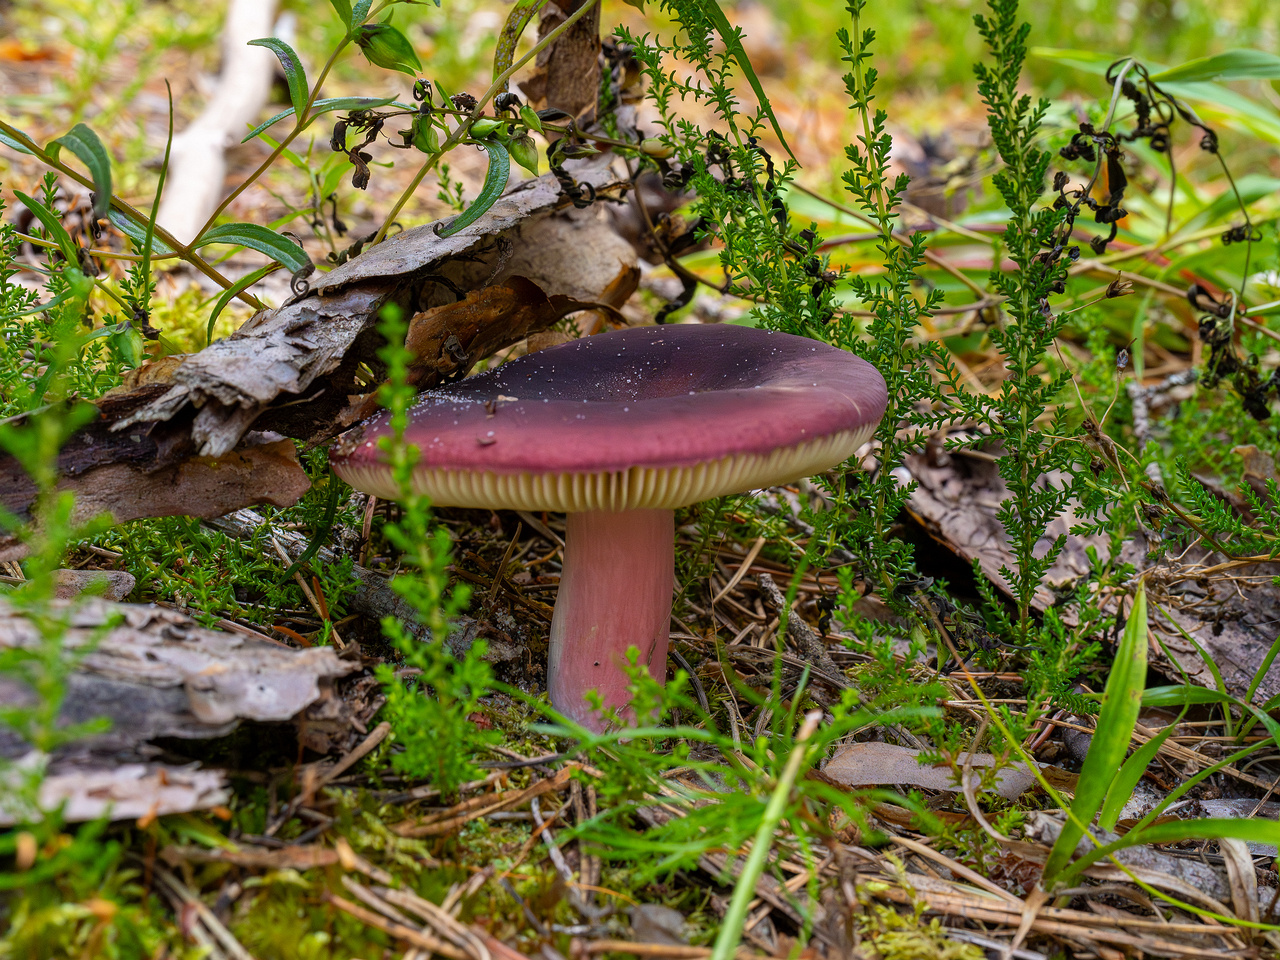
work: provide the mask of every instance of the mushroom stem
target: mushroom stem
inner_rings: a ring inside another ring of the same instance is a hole
[[[551,703],[563,714],[594,731],[604,729],[603,717],[591,711],[584,697],[589,690],[599,691],[606,709],[628,705],[627,677],[622,668],[628,647],[638,647],[640,663],[660,682],[664,681],[674,578],[674,511],[668,508],[620,511],[586,511],[567,514],[563,569],[551,627],[548,680]]]

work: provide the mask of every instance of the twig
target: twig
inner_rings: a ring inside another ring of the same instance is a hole
[[[358,745],[337,761],[334,765],[308,785],[286,807],[279,817],[266,828],[265,836],[273,836],[305,804],[312,800],[316,792],[331,782],[357,762],[365,757],[391,733],[391,724],[384,720]]]
[[[453,960],[471,960],[468,954],[447,943],[430,936],[402,923],[385,919],[376,913],[332,893],[325,891],[322,895],[325,901],[368,925],[380,930],[397,939]]]

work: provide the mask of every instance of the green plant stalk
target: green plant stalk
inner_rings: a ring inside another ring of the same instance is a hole
[[[225,289],[231,286],[232,282],[223,276],[196,252],[194,244],[183,244],[160,226],[154,225],[154,235],[175,250],[174,254],[163,259],[180,258]],[[0,119],[0,131],[21,143],[39,160],[48,167],[88,188],[93,189],[92,180],[50,156],[21,131]],[[141,227],[147,228],[152,222],[149,218],[125,201],[113,195],[110,202],[112,207]],[[262,309],[265,304],[246,292],[242,292],[238,298],[256,309]],[[136,260],[140,257],[114,255],[121,259]]]
[[[213,226],[226,207],[268,170],[285,150],[311,123],[310,109],[316,100],[324,82],[342,52],[351,43],[352,35],[350,30],[334,49],[311,88],[310,94],[301,115],[295,114],[295,126],[276,146],[268,157],[224,199],[198,231],[193,243]],[[395,1],[390,0],[370,12],[363,22],[366,22]]]
[[[852,70],[859,93],[858,112],[863,133],[862,140],[870,158],[874,136],[870,114],[865,72],[855,59]],[[898,442],[896,398],[890,395],[889,406],[883,421],[894,426],[893,430],[885,431],[882,440],[881,461],[886,464],[899,463],[901,453]],[[892,218],[885,202],[883,178],[879,178],[872,183],[870,191],[876,199],[877,215],[873,224],[881,236],[881,244],[893,243]],[[882,483],[875,487],[873,515],[877,535],[883,540],[887,538],[887,527],[896,521],[896,517],[887,516],[887,489]],[[852,39],[856,59],[863,51],[863,33],[860,15],[862,7],[850,4],[853,23]],[[895,356],[893,373],[882,371],[887,381],[894,382],[900,372],[900,353]],[[880,570],[882,584],[888,593],[894,585],[888,570]],[[896,285],[893,289],[895,313],[901,302]]]
[[[167,177],[171,155],[171,150],[174,133],[174,113],[171,87],[166,79],[166,88],[168,95],[168,125],[165,150],[150,214],[146,228],[145,238],[141,257],[143,281],[142,287],[147,301],[143,306],[148,312],[150,304],[152,251],[156,225],[156,220],[163,190]]]
[[[468,118],[455,129],[436,152],[424,162],[385,219],[370,245],[375,245],[383,241],[390,226],[426,176],[435,166],[442,156],[468,136],[471,122],[478,119],[487,103],[498,93],[503,91],[510,77],[543,50],[549,46],[596,5],[600,0],[588,0],[584,4],[517,61],[495,78],[490,86],[480,98]]]
[[[757,884],[763,872],[774,835],[782,819],[790,793],[807,753],[805,745],[816,729],[821,718],[821,712],[815,711],[806,715],[794,743],[786,765],[772,795],[754,839],[752,849],[735,886],[735,890],[717,937],[710,960],[731,960],[741,938],[750,902],[754,899]]]

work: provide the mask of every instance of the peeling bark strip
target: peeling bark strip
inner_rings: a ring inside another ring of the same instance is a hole
[[[332,680],[357,670],[359,665],[341,660],[331,647],[299,650],[203,628],[179,611],[156,606],[119,604],[93,599],[74,607],[59,602],[54,609],[65,612],[71,624],[62,641],[69,651],[93,646],[72,675],[60,720],[71,725],[106,716],[113,722],[110,730],[66,748],[80,753],[133,754],[145,741],[158,737],[197,739],[226,735],[242,721],[285,722],[332,695]],[[38,628],[7,600],[0,596],[0,649],[36,646],[40,642]],[[17,681],[0,678],[0,703],[14,707],[35,702],[36,694]],[[20,756],[28,749],[9,731],[0,733],[0,756]]]
[[[470,227],[442,240],[427,226],[407,230],[317,279],[310,291],[279,308],[260,311],[236,333],[196,354],[151,362],[130,375],[123,386],[96,401],[101,417],[68,440],[58,461],[66,488],[95,499],[92,512],[108,511],[118,520],[182,513],[210,518],[257,502],[288,506],[306,490],[305,476],[278,448],[252,444],[245,434],[268,431],[312,443],[326,441],[351,424],[364,408],[350,401],[371,391],[368,375],[381,376],[376,326],[380,309],[390,302],[413,316],[413,333],[423,352],[416,380],[421,387],[465,373],[476,361],[549,326],[569,311],[620,306],[639,283],[634,252],[592,209],[551,216],[570,205],[554,175],[520,183]],[[0,501],[6,510],[26,518],[36,489],[15,460],[0,455]],[[623,186],[605,157],[574,166],[573,175],[602,194]],[[0,560],[23,555],[21,543],[0,535]],[[470,291],[493,291],[471,298]]]

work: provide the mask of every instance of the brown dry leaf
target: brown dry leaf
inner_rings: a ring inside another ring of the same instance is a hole
[[[473,291],[462,301],[429,309],[412,317],[405,343],[415,355],[415,382],[427,376],[434,380],[455,375],[461,370],[469,369],[475,361],[508,344],[545,329],[569,313],[591,308],[594,304],[563,295],[547,296],[539,285],[523,276],[513,276],[503,282]]]
[[[960,788],[950,766],[922,766],[919,762],[920,752],[914,749],[881,742],[852,743],[839,750],[822,769],[822,775],[837,784],[850,787],[871,786],[910,786],[949,792],[959,792]],[[996,794],[1007,799],[1014,799],[1036,784],[1035,776],[1021,764],[1003,768],[998,776]],[[995,758],[988,754],[974,754],[969,762],[975,768],[987,768],[995,765]],[[966,758],[961,757],[958,762],[963,763]]]
[[[109,814],[112,821],[160,816],[210,808],[228,803],[230,797],[223,772],[154,764],[126,764],[109,769],[87,769],[78,767],[65,773],[46,776],[40,785],[39,802],[42,809],[52,810],[65,803],[62,818],[71,822],[92,821]],[[0,825],[12,825],[15,821],[12,814],[0,805]]]

